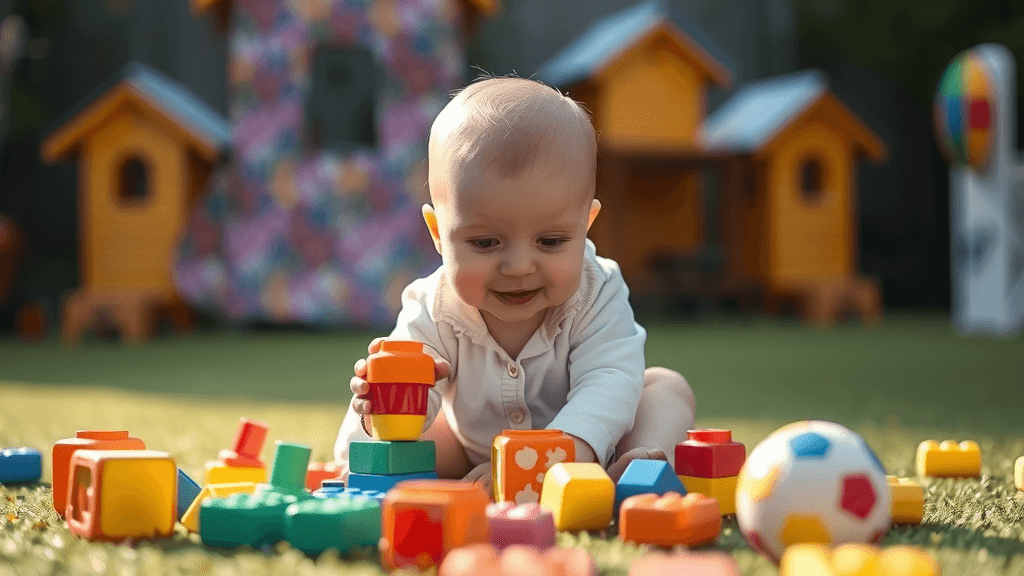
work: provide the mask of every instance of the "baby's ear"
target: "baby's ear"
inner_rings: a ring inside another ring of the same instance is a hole
[[[422,207],[422,214],[434,243],[436,251],[441,255],[441,245],[437,221],[436,215],[433,207],[428,204],[424,204]]]
[[[587,230],[589,230],[594,220],[598,214],[601,208],[601,204],[598,199],[593,199],[592,202],[589,215],[588,222]]]

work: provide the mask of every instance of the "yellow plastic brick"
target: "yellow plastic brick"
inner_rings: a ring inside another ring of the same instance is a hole
[[[223,484],[244,482],[263,483],[267,481],[267,472],[265,468],[259,467],[237,467],[229,466],[222,462],[218,461],[207,462],[204,480],[204,484],[208,485],[213,484]]]
[[[932,556],[922,549],[911,546],[895,546],[882,550],[873,545],[854,543],[832,548],[822,544],[797,544],[786,549],[780,564],[779,576],[940,576],[941,570]]]
[[[699,493],[714,498],[718,501],[720,510],[722,515],[735,514],[736,490],[739,476],[715,478],[707,478],[688,476],[679,476],[688,493]]]
[[[917,473],[921,476],[942,477],[979,477],[981,472],[981,451],[977,443],[973,441],[956,442],[951,440],[945,440],[940,444],[931,439],[921,443],[918,448],[916,462]]]
[[[540,506],[552,512],[555,525],[558,530],[576,531],[605,529],[611,523],[615,496],[615,485],[602,467],[595,463],[563,463],[556,464],[550,468],[545,476],[542,489]]]
[[[920,524],[924,514],[924,490],[918,483],[906,478],[897,478],[893,476],[887,476],[892,496],[892,519],[895,524]]]
[[[1016,460],[1014,470],[1014,482],[1017,490],[1024,491],[1024,455]]]

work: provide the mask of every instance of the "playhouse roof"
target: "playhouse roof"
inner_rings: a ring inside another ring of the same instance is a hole
[[[131,62],[119,73],[110,78],[55,122],[43,144],[43,154],[52,161],[64,156],[90,131],[103,122],[116,110],[123,97],[133,97],[173,122],[208,157],[213,158],[227,151],[230,144],[230,125],[227,119],[180,84],[143,63]]]
[[[673,25],[695,44],[687,48],[697,49],[699,58],[707,68],[709,73],[719,84],[728,85],[736,74],[736,67],[729,55],[695,24],[672,8],[665,0],[645,0],[598,20],[574,41],[542,65],[537,74],[538,79],[550,85],[567,86],[592,77],[603,66],[626,50],[645,35],[666,23]]]
[[[751,82],[744,85],[706,119],[703,125],[702,141],[706,149],[736,152],[757,152],[802,113],[830,92],[827,76],[819,70],[812,69]],[[873,157],[884,155],[884,146],[876,135],[858,121],[863,132],[865,148]],[[857,118],[850,112],[852,118]]]

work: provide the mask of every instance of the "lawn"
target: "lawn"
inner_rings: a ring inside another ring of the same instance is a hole
[[[648,323],[647,363],[677,369],[689,379],[698,397],[698,426],[730,428],[749,450],[776,427],[801,418],[835,419],[861,433],[879,455],[890,474],[912,475],[916,444],[927,438],[977,439],[985,452],[981,480],[921,480],[927,490],[925,525],[892,529],[882,544],[909,543],[925,546],[937,556],[946,574],[1024,574],[1024,494],[1012,487],[1012,460],[1024,454],[1024,431],[1020,416],[1024,403],[1024,339],[1000,340],[956,337],[945,318],[900,316],[873,330],[852,325],[823,332],[787,322],[723,320],[683,323]],[[268,422],[271,438],[311,445],[315,461],[328,458],[349,395],[347,384],[352,365],[375,334],[266,331],[246,333],[208,333],[163,339],[134,349],[95,339],[69,350],[54,341],[33,345],[0,339],[0,447],[28,445],[44,450],[79,429],[128,429],[152,448],[170,452],[185,471],[198,478],[206,460],[231,443],[240,415]],[[215,549],[182,532],[171,538],[121,546],[90,544],[72,537],[51,508],[48,461],[44,463],[44,484],[0,488],[0,574],[231,574],[259,573],[379,574],[373,551],[339,557],[329,552],[312,559],[284,545],[269,551]],[[624,574],[640,549],[609,537],[561,535],[560,544],[586,546],[604,574]],[[775,574],[774,566],[748,549],[730,519],[714,548],[733,553],[745,574]]]

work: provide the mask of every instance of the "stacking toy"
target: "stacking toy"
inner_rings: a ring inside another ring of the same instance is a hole
[[[367,361],[367,380],[370,392],[360,397],[371,401],[369,419],[373,439],[389,441],[413,441],[420,437],[426,418],[428,391],[434,384],[434,359],[423,351],[423,344],[415,341],[384,341],[379,352],[370,355]]]

